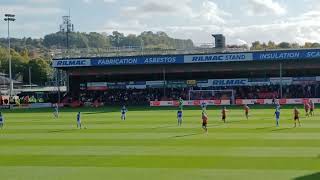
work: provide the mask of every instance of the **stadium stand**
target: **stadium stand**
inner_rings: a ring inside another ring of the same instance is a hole
[[[170,101],[179,99],[180,96],[184,99],[188,99],[189,88],[182,88],[180,89],[176,88],[156,89],[149,88],[145,89],[113,89],[106,91],[82,91],[80,96],[72,96],[69,92],[64,98],[63,103],[67,104],[71,104],[73,102],[80,102],[81,105],[87,104],[91,104],[95,102],[102,103],[108,105],[120,105],[124,104],[137,105],[148,105],[150,101]],[[223,87],[209,88],[212,90],[234,89],[235,93],[236,99],[268,99],[279,98],[279,85],[271,85],[267,86],[253,86],[231,87]],[[320,83],[316,84],[310,85],[292,85],[284,86],[284,98],[320,98]],[[224,97],[220,94],[216,94],[215,96],[202,96],[196,97],[196,99],[203,100],[209,100],[228,99],[231,97]]]
[[[290,50],[242,51],[231,52],[211,50],[183,51],[157,52],[142,54],[137,51],[131,55],[127,54],[115,55],[111,53],[103,57],[89,55],[81,57],[74,56],[70,57],[53,59],[53,67],[65,71],[67,75],[68,94],[64,97],[62,103],[77,106],[88,104],[147,104],[151,101],[173,101],[181,97],[186,100],[190,99],[189,90],[232,90],[232,99],[228,93],[221,93],[193,95],[192,100],[230,100],[234,104],[236,99],[268,99],[319,98],[320,68],[320,49],[292,49]]]

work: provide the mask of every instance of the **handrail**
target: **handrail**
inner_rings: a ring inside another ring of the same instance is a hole
[[[71,51],[67,52],[64,50],[56,50],[55,52],[51,52],[54,58],[52,59],[71,58],[77,58],[108,57],[131,56],[153,55],[168,55],[189,54],[202,54],[215,53],[236,52],[244,52],[248,51],[248,50],[241,48],[228,48],[224,49],[208,48],[204,48],[182,49],[134,49],[136,48],[128,49],[117,49],[111,48],[113,49],[104,49],[103,51],[99,49],[97,51],[99,52],[92,52],[97,49],[95,49],[87,50],[80,49],[70,50]]]
[[[154,55],[168,55],[191,54],[204,54],[225,53],[248,52],[254,52],[275,51],[298,50],[308,49],[311,50],[320,48],[305,48],[273,49],[255,50],[251,50],[244,48],[226,48],[222,49],[214,48],[201,48],[199,47],[187,49],[143,49],[136,47],[124,47],[122,48],[118,48],[96,49],[72,49],[68,51],[64,49],[57,49],[51,52],[53,59],[74,58],[82,58],[105,57],[110,57],[131,56]]]

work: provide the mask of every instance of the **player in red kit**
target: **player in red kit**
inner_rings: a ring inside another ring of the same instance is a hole
[[[304,104],[305,114],[306,112],[306,117],[309,117],[310,104],[307,102],[305,102]]]
[[[222,110],[222,120],[225,124],[226,122],[226,112],[228,111],[225,106]]]
[[[208,133],[207,125],[208,121],[208,117],[206,113],[203,111],[202,114],[202,128],[206,131],[204,132]]]
[[[310,111],[309,112],[310,116],[314,116],[314,112],[315,106],[313,101],[311,99],[309,104],[310,106]]]
[[[299,126],[301,126],[300,119],[299,117],[300,113],[298,109],[297,108],[296,106],[294,109],[294,123],[295,123],[294,127],[296,127],[297,120],[299,124]]]

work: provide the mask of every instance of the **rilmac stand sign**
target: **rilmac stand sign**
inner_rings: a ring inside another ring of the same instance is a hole
[[[217,54],[199,55],[186,55],[184,58],[184,62],[187,63],[195,63],[212,62],[223,62],[242,61],[249,61],[253,60],[253,54],[251,53],[231,53],[229,54]]]
[[[248,86],[248,79],[212,79],[211,82],[212,80],[212,85],[215,86],[220,86],[218,87],[225,86]]]
[[[86,67],[91,66],[91,60],[89,59],[72,59],[68,60],[54,60],[53,63],[53,67]]]

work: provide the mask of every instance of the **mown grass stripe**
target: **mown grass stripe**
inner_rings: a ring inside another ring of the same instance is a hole
[[[55,121],[52,117],[52,110],[4,111],[6,120],[5,129],[0,130],[0,179],[72,179],[169,179],[274,179],[290,179],[307,176],[319,172],[320,148],[320,121],[319,117],[306,118],[302,117],[302,127],[293,129],[292,109],[282,108],[281,128],[275,128],[273,110],[268,107],[253,106],[249,122],[245,120],[242,107],[236,108],[230,107],[228,115],[228,123],[224,124],[220,121],[220,109],[209,107],[209,135],[204,134],[201,128],[200,112],[199,107],[185,109],[183,126],[179,129],[176,124],[176,108],[129,108],[128,121],[120,121],[119,108],[107,108],[93,109],[89,108],[71,109],[62,109],[61,118]],[[83,122],[88,129],[79,130],[75,129],[75,116],[77,111],[83,112]],[[41,171],[38,176],[34,175],[37,170]],[[6,172],[12,170],[14,173]]]
[[[73,156],[74,155],[97,155],[101,156],[106,155],[151,155],[180,156],[203,156],[204,154],[209,157],[210,156],[219,156],[242,157],[272,157],[270,158],[279,157],[301,157],[320,158],[320,147],[316,148],[312,147],[307,148],[295,147],[279,147],[281,148],[273,147],[190,147],[174,147],[170,146],[154,147],[148,147],[134,146],[126,146],[125,148],[122,146],[71,146],[67,147],[63,146],[19,146],[19,148],[14,147],[10,146],[11,147],[2,147],[0,150],[0,155],[53,155],[57,156],[62,155],[66,156],[67,155]]]
[[[279,169],[290,170],[319,170],[320,166],[320,159],[318,158],[299,157],[295,158],[285,157],[278,157],[274,158],[268,157],[251,157],[207,156],[206,155],[194,157],[195,156],[165,156],[161,155],[153,156],[139,156],[135,155],[125,156],[102,156],[76,155],[72,156],[54,155],[49,156],[37,155],[0,155],[0,166],[64,166],[67,164],[71,167],[123,167],[146,168],[203,168],[226,169],[260,169],[275,170]]]
[[[96,179],[113,179],[117,180],[134,179],[145,180],[156,179],[175,180],[179,179],[188,180],[200,179],[237,180],[241,179],[250,180],[254,180],[258,178],[260,180],[313,180],[317,180],[320,176],[318,171],[306,170],[249,170],[241,169],[243,170],[227,169],[205,169],[163,168],[114,168],[110,167],[106,168],[102,167],[43,167],[35,166],[1,167],[0,165],[0,174],[3,179],[18,180],[24,180],[28,179],[33,180],[41,180],[45,179],[48,180],[75,179],[79,180]],[[303,178],[301,179],[295,179],[297,178]]]
[[[122,140],[112,139],[107,140],[101,139],[69,139],[26,139],[20,138],[22,139],[8,139],[0,141],[1,145],[6,146],[12,146],[18,148],[21,146],[63,146],[67,147],[78,146],[121,146],[124,148],[127,146],[141,146],[141,149],[152,146],[157,147],[167,146],[178,147],[186,147],[184,148],[193,147],[286,147],[300,147],[304,148],[315,147],[320,147],[320,141],[310,140],[266,140],[254,139],[242,141],[228,139],[224,140],[200,139],[196,140],[192,139],[153,139],[127,139]]]

